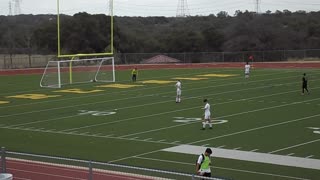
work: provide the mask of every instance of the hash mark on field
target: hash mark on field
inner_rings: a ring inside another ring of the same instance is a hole
[[[310,155],[305,158],[310,158],[314,156],[315,155]]]
[[[233,149],[236,150],[243,148],[241,147],[238,147],[236,148]]]
[[[176,144],[181,142],[179,141],[176,141],[172,142],[172,144]]]
[[[200,146],[206,147],[210,145],[211,144],[204,144]]]
[[[167,140],[165,139],[161,139],[163,140],[159,140],[158,142],[163,142]]]
[[[260,149],[255,149],[251,150],[251,152],[255,152],[259,150]]]
[[[227,145],[223,145],[218,147],[216,148],[222,148],[226,146]]]
[[[295,154],[296,153],[291,153],[287,154],[287,156],[291,156]]]
[[[148,138],[146,139],[142,140],[144,141],[148,141],[152,139],[153,138]]]
[[[270,154],[278,152],[285,150],[290,149],[297,147],[303,146],[304,145],[309,144],[320,141],[320,139],[316,139],[316,140],[311,141],[299,144],[284,148],[276,150],[269,152]]]
[[[138,139],[140,137],[132,137],[134,138],[129,138],[133,140],[135,139]]]
[[[114,135],[115,134],[111,134],[104,136],[105,137],[110,137]]]

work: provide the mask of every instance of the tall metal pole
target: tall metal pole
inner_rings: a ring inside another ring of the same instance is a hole
[[[256,14],[260,14],[260,6],[261,0],[255,0],[255,10]]]
[[[9,14],[7,15],[12,16],[12,2],[9,0]]]
[[[189,12],[187,2],[187,0],[179,0],[178,3],[176,15],[178,17],[185,17],[190,15]]]

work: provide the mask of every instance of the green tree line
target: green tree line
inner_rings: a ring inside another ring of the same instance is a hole
[[[310,12],[300,11],[292,12],[285,10],[272,13],[269,11],[263,14],[258,15],[252,12],[244,11],[236,11],[234,16],[230,16],[225,12],[221,12],[216,15],[212,14],[208,16],[192,16],[183,18],[169,17],[114,17],[114,48],[116,52],[126,53],[175,52],[201,52],[224,51],[240,51],[298,49],[315,49],[320,48],[320,11],[316,12]],[[57,54],[57,24],[56,15],[19,15],[17,16],[0,16],[0,53],[47,54]],[[104,52],[110,50],[110,17],[100,14],[93,15],[82,12],[72,16],[66,15],[61,15],[60,20],[61,49],[62,53],[77,53]]]

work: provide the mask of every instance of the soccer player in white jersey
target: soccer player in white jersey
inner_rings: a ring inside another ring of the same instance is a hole
[[[245,78],[249,78],[250,71],[250,67],[251,67],[249,63],[250,62],[246,62],[245,69]]]
[[[201,109],[204,109],[205,113],[204,111],[204,118],[202,124],[203,126],[201,130],[205,130],[206,124],[210,125],[209,126],[209,129],[212,129],[211,116],[210,108],[210,104],[209,104],[207,99],[204,99],[203,101],[205,104],[204,108]]]
[[[175,85],[176,89],[177,89],[176,92],[177,92],[176,97],[176,103],[180,103],[181,101],[181,82],[179,79]]]

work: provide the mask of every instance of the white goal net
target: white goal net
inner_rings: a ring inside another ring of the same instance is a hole
[[[40,86],[42,87],[57,88],[61,88],[61,86],[71,84],[85,83],[94,82],[115,82],[115,78],[114,57],[105,57],[103,58],[84,59],[74,60],[52,61],[48,62],[40,82]]]

